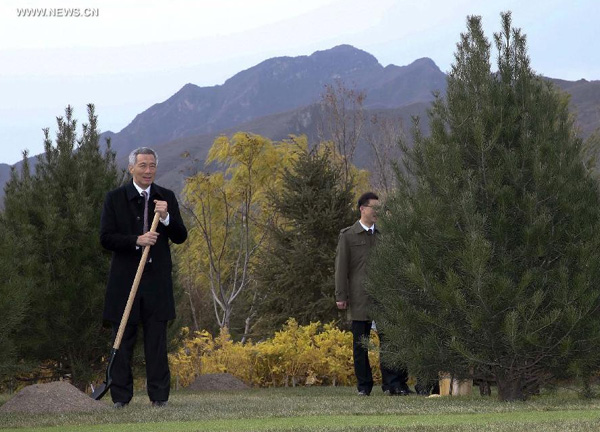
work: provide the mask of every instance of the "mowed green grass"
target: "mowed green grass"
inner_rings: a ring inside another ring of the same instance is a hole
[[[528,431],[600,431],[600,399],[581,400],[575,392],[561,391],[541,395],[526,402],[505,403],[476,395],[469,397],[426,398],[417,396],[403,397],[384,396],[379,389],[369,397],[357,397],[353,388],[279,388],[275,389],[254,389],[245,391],[192,393],[184,391],[173,392],[168,408],[151,408],[146,396],[138,393],[128,408],[120,410],[113,409],[100,413],[45,414],[0,414],[0,430],[11,430],[108,432],[121,431],[143,432],[148,431],[379,431]],[[0,404],[11,396],[1,395]],[[110,399],[107,395],[103,402],[111,406]]]

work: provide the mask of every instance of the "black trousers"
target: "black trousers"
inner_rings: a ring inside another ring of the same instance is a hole
[[[146,365],[147,391],[151,401],[165,401],[169,399],[170,385],[170,373],[167,352],[167,322],[154,320],[154,313],[156,306],[152,300],[153,297],[147,282],[151,272],[144,272],[138,293],[141,322],[143,328],[145,361]],[[138,323],[132,323],[127,325],[111,371],[112,381],[110,389],[113,402],[129,402],[133,396],[133,378],[131,362],[137,335]],[[119,323],[113,323],[113,341],[118,331]]]
[[[358,391],[364,391],[369,395],[373,387],[373,380],[371,368],[368,356],[368,351],[364,344],[364,339],[369,337],[372,325],[372,321],[352,321],[353,347],[353,354],[355,374],[357,379],[357,387]],[[382,375],[382,390],[394,392],[398,390],[407,388],[407,383],[408,375],[406,369],[394,370],[390,369],[381,362],[383,355],[380,355],[380,367]],[[385,347],[385,336],[379,332],[380,346]]]

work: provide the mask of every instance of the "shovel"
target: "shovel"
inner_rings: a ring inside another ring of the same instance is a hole
[[[127,302],[113,346],[111,350],[109,362],[106,374],[105,382],[95,388],[92,388],[92,392],[91,397],[96,400],[101,399],[107,392],[112,384],[111,371],[115,358],[120,346],[125,329],[139,285],[150,250],[150,245],[144,246],[144,248]],[[155,213],[150,231],[155,232],[159,222],[159,213]]]

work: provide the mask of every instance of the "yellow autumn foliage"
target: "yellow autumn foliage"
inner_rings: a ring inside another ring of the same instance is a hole
[[[186,328],[181,329],[183,344],[176,353],[169,355],[171,372],[181,386],[190,385],[198,375],[212,373],[230,373],[250,385],[260,387],[308,385],[351,385],[355,383],[352,354],[352,333],[338,329],[334,324],[321,325],[318,321],[301,327],[294,319],[290,318],[281,330],[270,339],[256,343],[248,342],[244,344],[232,341],[227,329],[222,329],[219,335],[213,338],[207,331],[191,332]],[[379,362],[377,350],[372,350],[369,354],[375,380],[380,380]],[[376,347],[378,342],[376,337],[372,341]]]

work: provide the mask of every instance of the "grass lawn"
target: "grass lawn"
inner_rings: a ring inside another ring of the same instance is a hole
[[[275,389],[257,389],[235,392],[215,392],[191,393],[184,391],[172,392],[168,408],[151,408],[147,396],[138,394],[127,408],[99,413],[25,415],[21,414],[0,414],[0,430],[26,430],[62,432],[81,431],[133,431],[323,431],[509,431],[589,431],[600,430],[600,399],[582,400],[574,392],[562,391],[540,395],[526,402],[501,403],[495,399],[477,396],[465,397],[426,398],[417,396],[395,397],[384,396],[379,389],[369,397],[357,397],[353,388],[279,388]],[[0,404],[6,402],[11,396],[0,395]],[[110,406],[110,397],[106,395],[103,401]]]

